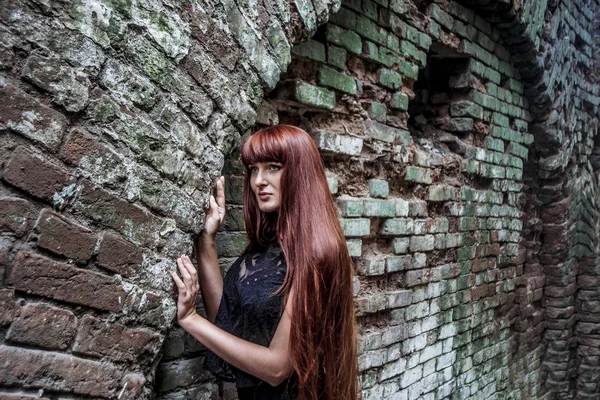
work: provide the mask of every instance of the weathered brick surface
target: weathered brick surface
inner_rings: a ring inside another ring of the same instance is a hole
[[[34,196],[42,199],[51,202],[55,193],[60,192],[63,188],[69,184],[71,180],[67,171],[63,168],[49,162],[40,157],[29,152],[23,147],[18,147],[7,164],[2,175],[2,179]]]
[[[0,350],[0,356],[2,368],[0,368],[0,384],[4,386],[22,386],[37,389],[72,392],[77,395],[84,395],[103,398],[113,398],[117,395],[120,373],[116,367],[108,363],[87,360],[60,353],[23,349],[1,345]]]
[[[94,250],[97,240],[96,236],[93,232],[62,216],[47,209],[43,209],[39,216],[35,228],[39,234],[38,241],[38,245],[57,254],[70,258],[78,262],[84,262],[90,259]]]
[[[14,85],[6,83],[3,80],[0,84],[0,95],[3,99],[3,106],[0,111],[0,125],[5,127],[41,144],[54,151],[59,145],[68,121],[65,116],[40,102]]]
[[[51,349],[64,350],[69,348],[75,336],[77,325],[77,318],[71,311],[55,307],[42,303],[30,303],[20,308],[20,312],[18,317],[12,325],[8,333],[7,337],[11,342],[18,343]]]
[[[97,264],[108,270],[118,273],[124,276],[128,276],[133,274],[141,268],[142,258],[142,250],[138,247],[114,234],[106,232],[102,237],[99,248],[99,252],[96,259]]]
[[[0,230],[4,231],[13,232],[17,236],[21,236],[26,232],[29,227],[32,209],[30,203],[24,199],[12,197],[0,198]]]
[[[15,302],[15,294],[13,289],[0,289],[0,326],[10,325],[15,317],[17,309]]]
[[[91,219],[105,226],[115,229],[136,242],[146,245],[152,244],[156,240],[160,226],[157,218],[146,210],[138,206],[125,201],[88,181],[84,181],[82,185],[82,191],[78,208]]]
[[[45,257],[28,252],[19,252],[15,257],[8,280],[18,290],[29,292],[42,296],[71,303],[83,305],[97,309],[117,312],[121,311],[127,296],[121,285],[111,278],[99,273],[78,268],[65,263],[57,262]]]
[[[79,354],[98,357],[107,356],[112,360],[121,361],[141,361],[145,355],[148,361],[152,361],[161,345],[160,335],[147,329],[135,328],[127,328],[121,325],[100,320],[90,316],[84,316],[81,320],[79,329],[73,351]]]

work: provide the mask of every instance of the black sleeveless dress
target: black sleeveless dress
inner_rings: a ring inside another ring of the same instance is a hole
[[[274,243],[262,252],[246,252],[233,263],[225,277],[222,297],[216,317],[215,325],[236,336],[260,345],[269,346],[280,320],[284,308],[282,295],[273,293],[282,285],[286,271],[286,262],[282,251],[278,243]],[[298,398],[297,379],[294,375],[276,387],[232,366],[208,349],[203,367],[216,375],[219,379],[236,383],[240,400],[294,400]]]

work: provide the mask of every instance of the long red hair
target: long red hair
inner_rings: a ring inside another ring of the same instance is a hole
[[[287,271],[283,285],[279,290],[286,300],[293,288],[293,309],[291,329],[291,364],[298,377],[300,398],[311,400],[355,400],[357,396],[357,351],[355,317],[352,290],[353,267],[337,216],[333,198],[329,190],[321,157],[313,140],[306,132],[294,126],[278,125],[260,130],[249,137],[242,148],[242,160],[246,168],[244,184],[244,215],[250,248],[259,249],[264,248],[274,240],[278,239],[287,263]],[[281,180],[281,201],[278,213],[262,213],[250,185],[249,165],[269,161],[281,162],[283,166]]]

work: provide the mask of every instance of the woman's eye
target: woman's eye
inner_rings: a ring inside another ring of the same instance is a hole
[[[270,169],[272,170],[276,170],[276,171],[281,169],[282,167],[282,166],[274,164],[272,165],[270,165]]]
[[[254,173],[258,171],[258,168],[256,167],[250,167],[249,169],[250,173]]]

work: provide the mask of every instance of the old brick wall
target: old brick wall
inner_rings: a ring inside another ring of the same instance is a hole
[[[241,167],[237,150],[239,140],[254,124],[295,123],[310,132],[321,149],[356,269],[355,291],[360,327],[360,374],[362,399],[433,399],[595,399],[599,396],[600,268],[598,264],[597,153],[598,85],[594,36],[600,4],[597,0],[494,2],[485,1],[365,0],[280,2],[83,0],[63,3],[40,0],[4,1],[0,10],[0,303],[0,398],[41,395],[47,398],[158,398],[163,399],[236,398],[232,385],[219,385],[201,368],[204,348],[173,324],[174,306],[169,274],[174,256],[191,250],[190,234],[200,230],[204,207],[214,179],[223,172],[227,178],[228,217],[218,237],[223,272],[245,245],[241,212]]]
[[[261,2],[257,7],[246,2],[111,0],[48,1],[44,0],[2,0],[0,10],[0,399],[41,397],[51,399],[99,398],[140,399],[153,397],[157,362],[177,350],[163,344],[175,318],[174,292],[169,272],[175,268],[174,257],[191,251],[191,235],[201,230],[205,205],[214,181],[221,173],[225,159],[242,134],[252,127],[265,90],[273,89],[290,61],[290,46],[308,36],[340,6],[336,1]],[[206,377],[197,367],[190,378],[181,372],[168,384],[190,383]],[[209,382],[190,395],[212,396],[217,387]]]
[[[478,399],[589,399],[598,397],[598,305],[597,180],[594,153],[597,132],[598,98],[597,80],[592,79],[596,2],[484,2],[345,0],[338,12],[309,40],[292,48],[292,62],[263,107],[262,124],[276,121],[297,124],[311,133],[320,147],[356,269],[355,293],[361,331],[360,351],[361,389],[363,399]],[[236,154],[228,160],[229,196],[229,209],[238,211],[220,234],[224,265],[244,247],[243,224],[239,215],[241,172]],[[235,398],[232,386],[222,388],[223,398]]]

